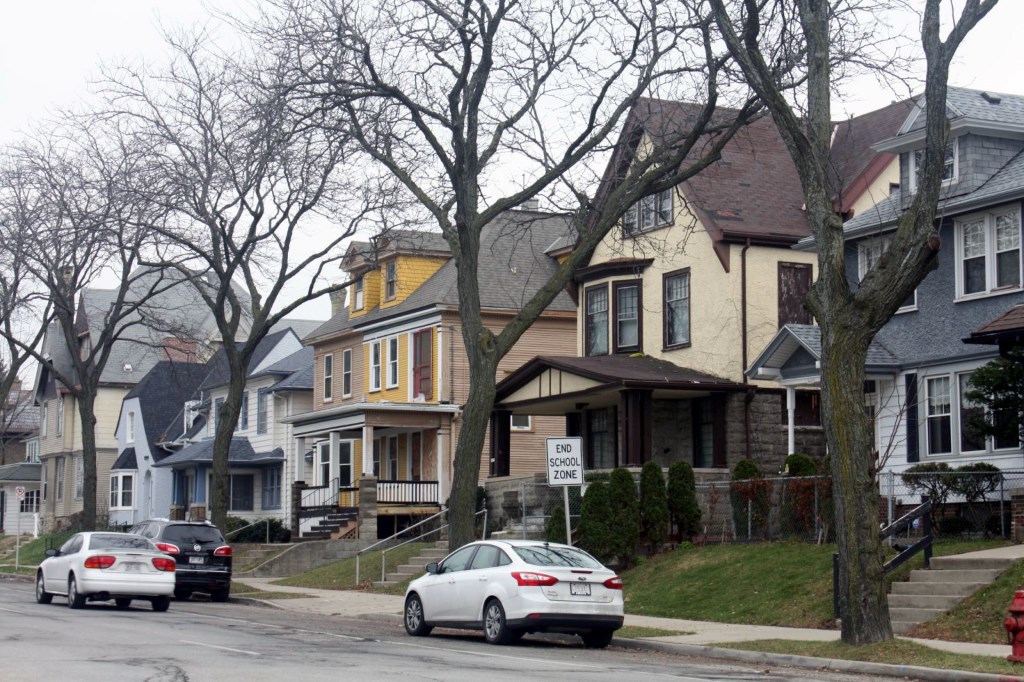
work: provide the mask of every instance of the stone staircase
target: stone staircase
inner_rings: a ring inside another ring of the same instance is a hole
[[[893,583],[888,599],[892,627],[895,634],[906,633],[919,624],[935,618],[978,590],[994,581],[999,575],[1014,565],[1017,559],[1006,557],[975,557],[964,555],[931,558],[931,569],[920,569],[911,571],[909,581]]]
[[[424,574],[426,565],[433,562],[438,562],[449,554],[447,541],[438,541],[432,546],[421,550],[418,556],[409,559],[408,563],[397,566],[395,571],[385,574],[385,581],[376,581],[372,584],[376,587],[385,587],[399,584]]]

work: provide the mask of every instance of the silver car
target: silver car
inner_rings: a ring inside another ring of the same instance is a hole
[[[584,551],[567,545],[534,541],[490,540],[471,543],[460,548],[440,562],[426,565],[427,574],[412,581],[406,591],[404,622],[406,630],[411,636],[426,636],[435,626],[482,630],[487,641],[494,644],[509,643],[530,632],[558,632],[580,635],[588,648],[603,648],[610,643],[614,631],[622,626],[624,617],[622,579]]]

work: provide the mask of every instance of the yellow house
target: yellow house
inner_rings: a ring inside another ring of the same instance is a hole
[[[304,340],[314,348],[314,410],[287,418],[301,442],[300,452],[311,451],[314,479],[302,483],[315,489],[303,492],[306,508],[321,507],[316,496],[333,501],[351,518],[347,528],[323,526],[325,535],[338,536],[359,525],[361,534],[374,531],[366,518],[356,520],[362,491],[372,482],[375,493],[377,531],[382,537],[420,517],[436,513],[449,495],[455,444],[459,435],[461,406],[468,397],[469,378],[460,317],[455,265],[447,242],[436,232],[393,231],[367,243],[352,243],[341,265],[351,280],[346,303],[324,324]],[[498,332],[558,265],[545,251],[566,233],[566,217],[523,209],[504,213],[483,231],[480,253],[481,302],[486,323]],[[513,371],[517,366],[545,348],[571,353],[575,347],[576,303],[563,291],[500,364],[498,380]],[[507,461],[495,461],[489,449],[481,453],[481,475],[532,472],[543,464],[544,438],[565,434],[565,423],[562,417],[505,417],[513,446],[523,455],[512,472]],[[316,533],[308,521],[299,528],[307,537]]]

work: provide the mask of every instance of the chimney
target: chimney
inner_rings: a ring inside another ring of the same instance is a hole
[[[11,387],[11,393],[19,393],[22,389],[22,380],[19,378],[14,381]]]
[[[339,289],[341,290],[332,291],[329,295],[331,306],[331,315],[332,317],[336,315],[345,307],[346,297],[346,289]]]
[[[540,200],[536,197],[532,198],[528,199],[520,204],[519,209],[525,211],[540,211]]]
[[[166,337],[163,343],[165,359],[176,362],[191,363],[198,362],[197,341],[190,339],[184,339],[172,337]]]

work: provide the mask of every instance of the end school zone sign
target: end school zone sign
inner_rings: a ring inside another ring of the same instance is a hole
[[[567,438],[546,438],[548,485],[554,486],[582,485],[584,481],[583,474],[582,439],[577,437]]]

